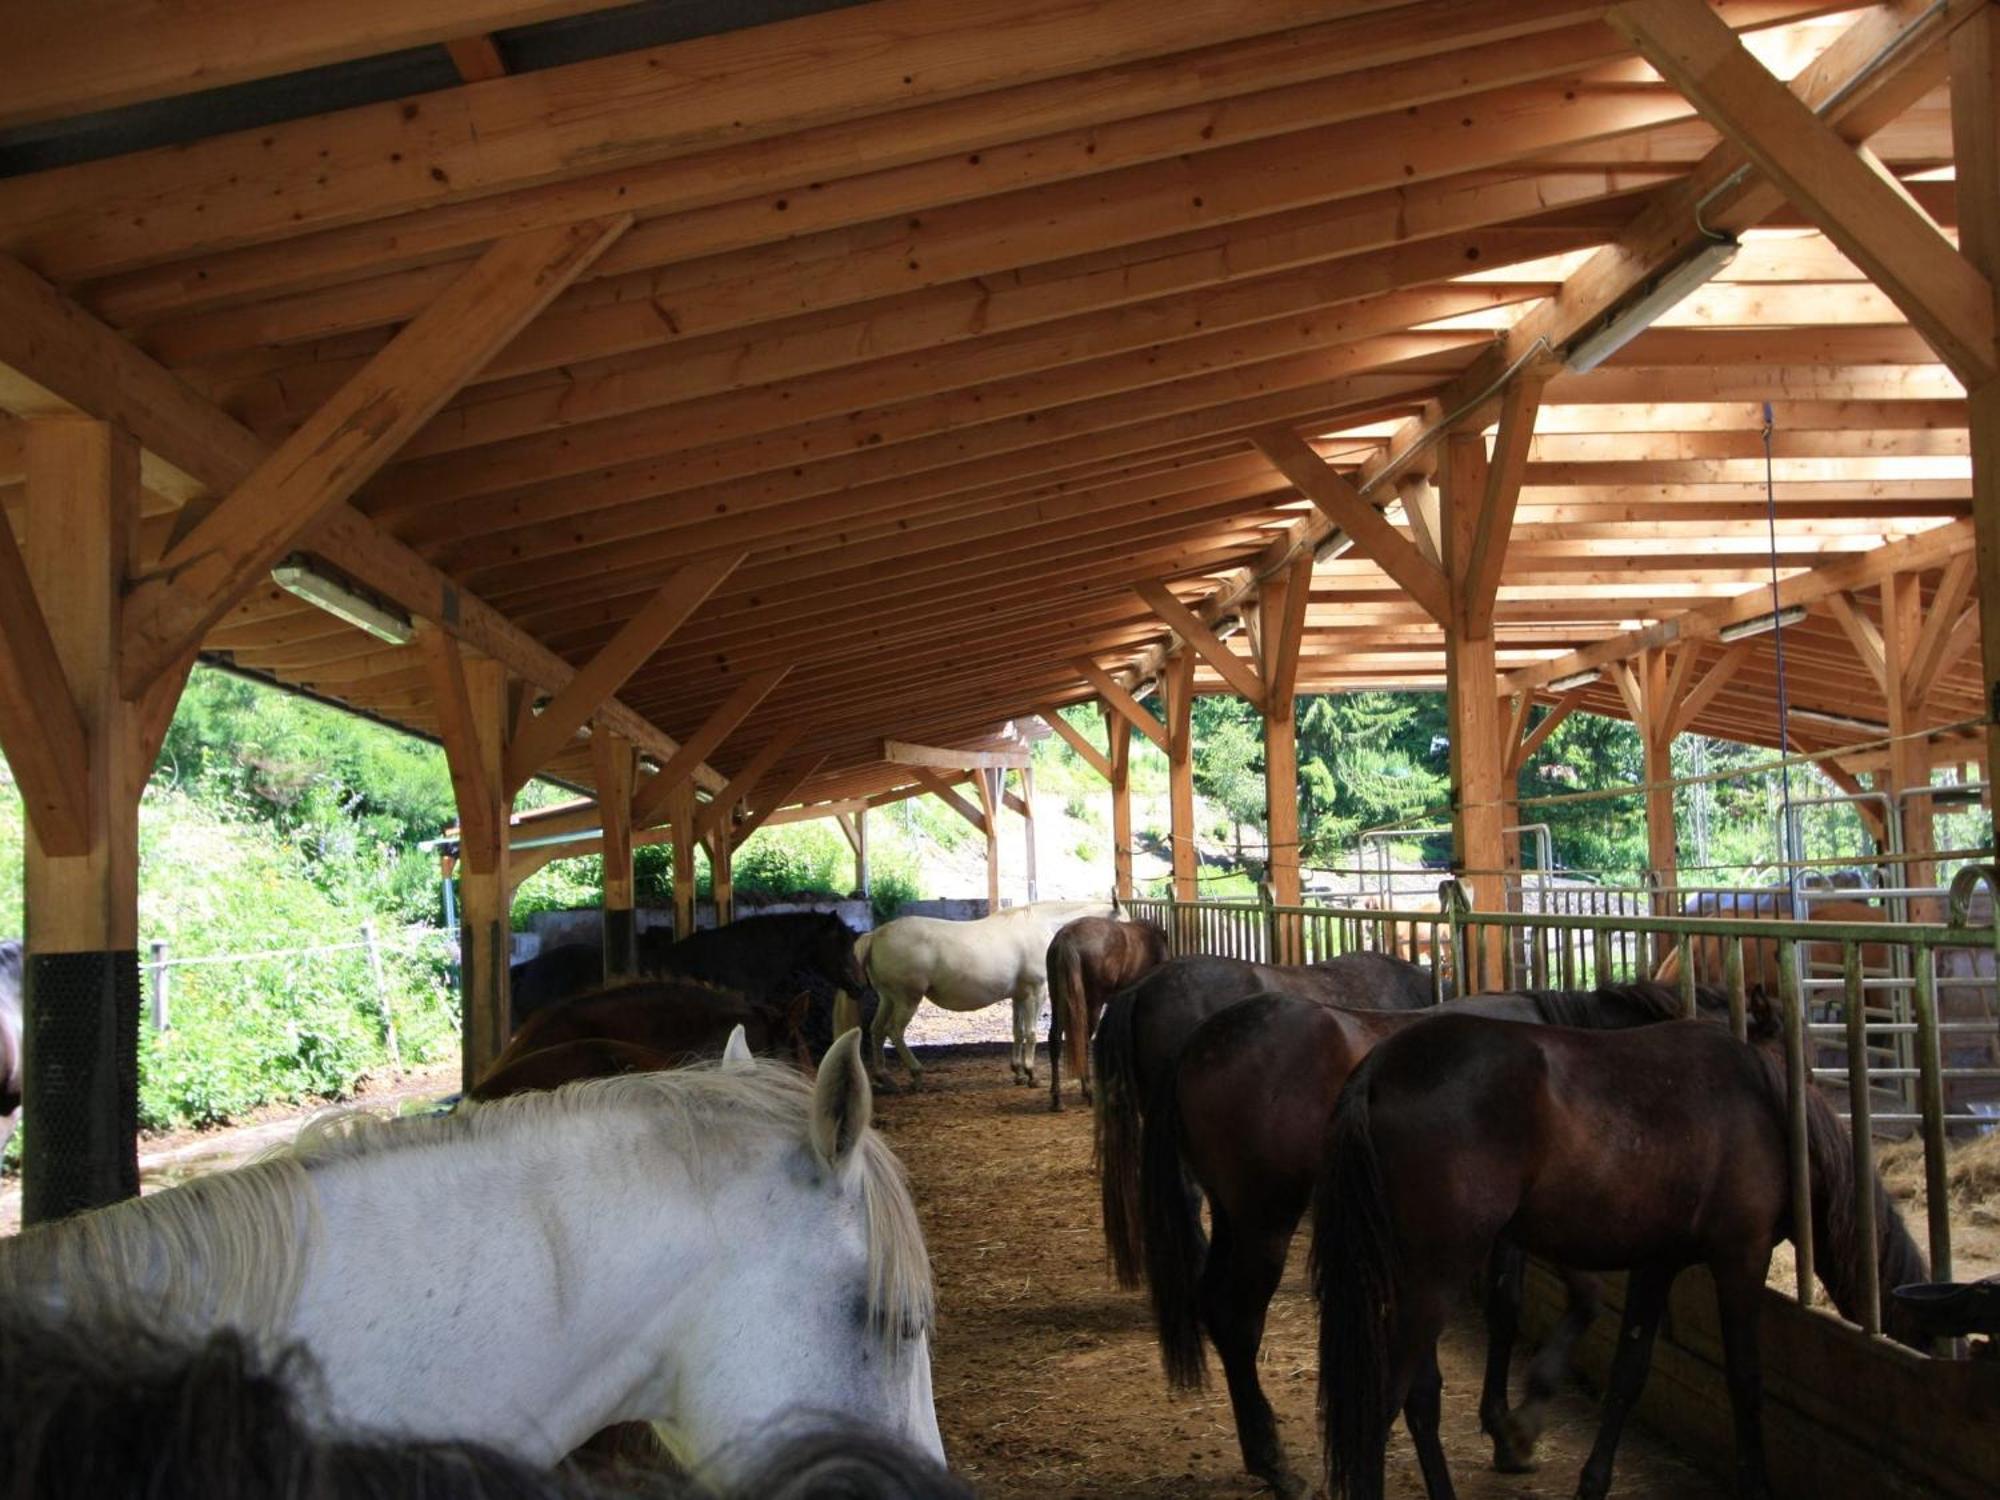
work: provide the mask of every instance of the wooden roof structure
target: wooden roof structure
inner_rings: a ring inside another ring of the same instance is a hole
[[[1640,716],[1650,670],[1671,676],[1676,727],[1777,744],[1775,633],[1725,645],[1720,627],[1769,612],[1772,581],[1808,614],[1781,637],[1797,744],[1874,741],[1895,715],[1883,638],[1898,637],[1937,723],[1981,716],[1969,390],[1994,374],[1992,287],[1950,247],[1961,221],[1948,65],[1955,32],[1992,25],[1987,0],[1832,5],[1811,0],[1258,0],[903,0],[736,8],[791,19],[656,42],[668,4],[601,13],[589,0],[299,0],[273,25],[250,2],[6,1],[0,107],[0,496],[19,519],[29,418],[74,409],[123,424],[141,447],[146,509],[124,615],[129,687],[199,651],[434,736],[462,706],[435,647],[389,646],[270,583],[271,565],[296,552],[525,682],[506,770],[596,782],[587,723],[618,732],[714,797],[755,783],[770,803],[825,809],[925,788],[884,742],[981,747],[1003,723],[1157,676],[1163,652],[1194,641],[1196,692],[1253,686],[1254,632],[1219,641],[1267,582],[1318,556],[1300,623],[1299,691],[1443,683],[1448,554],[1430,474],[1467,431],[1498,475],[1476,524],[1502,692],[1533,700]],[[1732,263],[1592,372],[1571,373],[1563,355],[1716,235],[1742,240]],[[550,43],[602,22],[601,56]],[[370,98],[416,76],[428,91]]]

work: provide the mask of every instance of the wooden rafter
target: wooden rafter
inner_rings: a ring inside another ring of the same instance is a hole
[[[0,517],[0,742],[18,785],[39,846],[51,856],[82,853],[89,846],[89,808],[86,783],[87,739],[75,698],[40,606],[24,558],[4,517]]]
[[[740,845],[762,826],[783,806],[793,800],[805,782],[818,772],[826,757],[822,756],[810,760],[793,772],[782,776],[768,787],[764,793],[752,799],[751,807],[735,828],[735,842]]]
[[[1146,580],[1134,585],[1135,594],[1184,642],[1225,679],[1240,696],[1262,711],[1266,696],[1265,686],[1253,665],[1234,654],[1206,623],[1193,613],[1159,580]]]
[[[978,773],[967,773],[962,777],[947,777],[926,767],[910,767],[911,772],[918,784],[983,834],[989,833],[987,820],[981,809],[965,799],[956,789],[957,782],[962,779],[977,782]]]
[[[1980,386],[2000,372],[2000,353],[1996,353],[1994,287],[1906,198],[1744,48],[1733,32],[1705,5],[1686,0],[1630,0],[1611,9],[1606,21],[1627,38],[1898,304],[1968,387]]]
[[[1167,747],[1167,731],[1158,718],[1145,709],[1142,703],[1091,659],[1083,658],[1074,663],[1075,670],[1089,683],[1108,707],[1144,734],[1164,752]]]
[[[1488,463],[1475,535],[1461,578],[1453,581],[1461,603],[1462,629],[1481,638],[1491,633],[1496,597],[1511,537],[1518,497],[1528,463],[1540,399],[1541,380],[1525,370],[1512,381],[1503,395],[1495,447]]]
[[[779,732],[765,742],[717,794],[698,809],[696,816],[696,833],[698,838],[707,839],[730,827],[737,807],[756,790],[763,780],[798,741],[801,731],[795,727]]]
[[[501,242],[488,252],[334,398],[264,460],[164,554],[153,573],[131,591],[125,607],[125,685],[135,694],[178,657],[287,551],[314,519],[352,495],[451,394],[630,224],[629,216],[538,231]]]
[[[1104,780],[1111,780],[1112,769],[1109,757],[1066,720],[1057,707],[1038,703],[1036,711],[1048,726],[1068,743],[1073,750]]]
[[[511,790],[518,791],[682,624],[706,600],[740,562],[743,555],[723,553],[692,563],[675,573],[657,592],[536,716],[530,717],[509,747],[506,776]]]
[[[1436,619],[1443,622],[1451,611],[1445,575],[1419,552],[1354,485],[1327,464],[1290,428],[1276,428],[1257,433],[1256,444],[1272,462],[1332,523],[1347,533],[1364,554],[1371,558]]]
[[[660,816],[674,792],[784,679],[790,670],[789,664],[757,673],[743,680],[689,737],[634,799],[634,827],[646,827]]]

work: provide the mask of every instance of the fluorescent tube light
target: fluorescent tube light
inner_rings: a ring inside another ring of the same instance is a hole
[[[1599,680],[1602,675],[1601,669],[1589,668],[1550,681],[1547,686],[1551,691],[1564,692],[1591,684]]]
[[[1806,610],[1801,606],[1789,606],[1780,610],[1723,626],[1717,632],[1718,639],[1725,643],[1735,643],[1779,628],[1797,625],[1806,618]]]
[[[1792,719],[1812,722],[1835,728],[1862,732],[1880,736],[1889,734],[1889,727],[1886,723],[1852,716],[1793,706],[1789,708],[1789,715]]]
[[[1735,256],[1738,246],[1734,239],[1709,240],[1689,258],[1658,277],[1644,294],[1615,313],[1572,345],[1564,362],[1569,370],[1581,375],[1595,368],[1718,273]]]
[[[345,584],[318,572],[304,558],[292,557],[271,570],[271,576],[274,582],[291,594],[389,644],[408,645],[413,638],[413,628],[409,619],[364,596]]]

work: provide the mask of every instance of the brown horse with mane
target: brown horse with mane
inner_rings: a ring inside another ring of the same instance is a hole
[[[1457,1291],[1487,1263],[1502,1235],[1525,1251],[1574,1268],[1629,1271],[1623,1327],[1605,1394],[1599,1434],[1578,1482],[1578,1500],[1604,1500],[1619,1435],[1643,1382],[1672,1279],[1688,1265],[1705,1264],[1714,1278],[1734,1423],[1739,1494],[1751,1500],[1768,1497],[1761,1432],[1758,1325],[1773,1246],[1794,1233],[1786,1142],[1787,1090],[1782,1056],[1705,1023],[1679,1022],[1614,1033],[1519,1025],[1471,1015],[1445,1015],[1380,1042],[1352,1075],[1339,1102],[1315,1189],[1312,1279],[1320,1307],[1320,1403],[1329,1493],[1350,1500],[1381,1500],[1388,1429],[1399,1411],[1407,1420],[1431,1500],[1455,1494],[1439,1435],[1442,1386],[1435,1345]],[[1865,1158],[1817,1090],[1807,1090],[1812,1230],[1818,1270],[1836,1306],[1851,1318],[1861,1311],[1867,1255],[1852,1208],[1857,1171],[1873,1179],[1877,1230],[1874,1257],[1886,1332],[1914,1345],[1918,1332],[1886,1290],[1928,1277],[1923,1258]]]
[[[1093,1099],[1088,1046],[1105,1005],[1113,994],[1138,980],[1169,959],[1168,934],[1156,922],[1085,916],[1064,926],[1050,943],[1046,960],[1050,1005],[1049,1049],[1052,1111],[1062,1110],[1061,1075],[1063,1044],[1067,1038],[1071,1064],[1079,1079],[1084,1101]]]
[[[1139,1204],[1141,1104],[1168,1070],[1188,1036],[1209,1015],[1261,993],[1280,993],[1325,1004],[1385,1010],[1421,1009],[1434,1003],[1433,982],[1430,970],[1388,955],[1366,952],[1346,954],[1310,966],[1277,966],[1218,956],[1190,955],[1169,960],[1112,998],[1106,1007],[1093,1044],[1098,1085],[1093,1103],[1094,1159],[1099,1178],[1103,1231],[1118,1284],[1132,1288],[1140,1284],[1143,1256],[1143,1225]]]
[[[802,1034],[807,1004],[803,994],[787,1004],[766,1003],[698,980],[668,977],[608,986],[535,1011],[514,1035],[474,1092],[484,1098],[489,1081],[520,1066],[533,1054],[569,1042],[615,1042],[634,1046],[676,1065],[699,1058],[719,1056],[733,1026],[743,1025],[750,1050],[761,1055],[790,1055],[802,1069],[811,1066]]]
[[[1350,1074],[1377,1044],[1402,1030],[1451,1014],[1472,1014],[1519,1022],[1610,1029],[1657,1024],[1683,1016],[1681,998],[1661,985],[1644,982],[1592,990],[1519,992],[1481,996],[1411,1013],[1339,1009],[1275,994],[1256,997],[1213,1014],[1193,1031],[1146,1109],[1140,1190],[1147,1278],[1168,1382],[1179,1390],[1199,1387],[1206,1377],[1203,1329],[1222,1359],[1245,1468],[1283,1494],[1303,1493],[1306,1484],[1288,1465],[1255,1369],[1266,1313],[1308,1203],[1337,1101]],[[1495,1442],[1495,1467],[1516,1473],[1530,1469],[1543,1408],[1567,1369],[1570,1348],[1594,1315],[1598,1288],[1588,1276],[1570,1277],[1570,1312],[1529,1368],[1526,1401],[1518,1412],[1507,1411],[1507,1370],[1519,1318],[1520,1257],[1510,1255],[1484,1279],[1490,1347],[1480,1420]],[[1208,1200],[1212,1238],[1204,1245],[1197,1213],[1182,1184],[1189,1174]],[[1704,1016],[1726,1025],[1729,1005],[1722,991],[1702,990],[1697,998]]]

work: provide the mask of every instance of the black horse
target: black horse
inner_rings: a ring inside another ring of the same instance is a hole
[[[1452,1013],[1604,1030],[1674,1021],[1684,1015],[1680,996],[1658,984],[1642,982],[1590,991],[1527,991],[1476,997],[1418,1011],[1390,1012],[1334,1008],[1281,995],[1263,995],[1223,1009],[1198,1024],[1161,1080],[1146,1109],[1140,1195],[1147,1277],[1169,1384],[1185,1390],[1205,1381],[1204,1328],[1222,1358],[1245,1467],[1284,1494],[1301,1493],[1306,1485],[1288,1466],[1255,1367],[1268,1305],[1282,1276],[1292,1238],[1307,1207],[1333,1110],[1350,1073],[1377,1044],[1400,1031]],[[1570,1276],[1570,1314],[1530,1367],[1524,1407],[1508,1413],[1507,1372],[1519,1314],[1521,1257],[1504,1254],[1485,1282],[1490,1346],[1480,1417],[1495,1443],[1495,1466],[1512,1472],[1529,1469],[1544,1407],[1567,1367],[1570,1348],[1594,1315],[1598,1289],[1588,1276]],[[1198,1213],[1183,1184],[1189,1174],[1208,1200],[1212,1239],[1204,1245]],[[1707,989],[1697,993],[1703,1015],[1727,1024],[1727,994]]]
[[[1784,1062],[1774,1048],[1739,1042],[1724,1029],[1696,1021],[1601,1033],[1448,1015],[1381,1041],[1353,1073],[1339,1102],[1314,1189],[1313,1287],[1320,1302],[1320,1398],[1329,1492],[1356,1500],[1382,1497],[1386,1438],[1397,1413],[1406,1416],[1431,1500],[1454,1494],[1439,1436],[1441,1385],[1435,1345],[1454,1294],[1486,1264],[1502,1234],[1529,1253],[1588,1270],[1629,1269],[1624,1321],[1605,1396],[1601,1429],[1578,1483],[1579,1500],[1603,1500],[1621,1427],[1640,1391],[1671,1282],[1686,1265],[1705,1264],[1714,1278],[1734,1422],[1739,1493],[1751,1500],[1768,1496],[1761,1436],[1758,1322],[1774,1244],[1793,1234]],[[1869,1164],[1816,1089],[1806,1094],[1815,1264],[1836,1306],[1852,1318],[1860,1309],[1867,1256],[1853,1209],[1857,1172],[1872,1179],[1876,1224],[1874,1252],[1886,1332],[1914,1345],[1918,1332],[1887,1291],[1927,1277],[1923,1258]]]
[[[1325,1004],[1408,1011],[1432,1005],[1434,997],[1429,969],[1377,953],[1356,953],[1308,966],[1276,966],[1223,957],[1191,956],[1168,960],[1107,1002],[1095,1039],[1094,1154],[1099,1179],[1105,1240],[1119,1285],[1138,1286],[1143,1252],[1139,1200],[1141,1105],[1195,1027],[1212,1013],[1261,993],[1280,993]]]
[[[867,985],[852,952],[857,935],[836,914],[805,912],[750,917],[676,941],[660,931],[640,933],[637,966],[644,977],[681,976],[732,989],[753,1001],[777,1003],[805,990],[816,995],[808,1035],[829,1031],[831,994],[842,988],[859,997]],[[603,986],[602,951],[596,944],[559,944],[516,966],[511,971],[512,1027],[517,1031],[536,1010]],[[815,1049],[816,1056],[831,1041],[828,1034]],[[826,987],[824,1003],[818,991]]]

